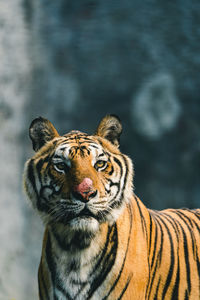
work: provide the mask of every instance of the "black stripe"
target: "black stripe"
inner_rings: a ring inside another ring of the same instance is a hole
[[[193,218],[193,222],[196,228],[200,235],[200,228],[199,223],[198,225],[194,219]],[[194,215],[195,217],[197,216],[195,215]]]
[[[55,227],[54,229],[52,225],[51,230],[51,231],[59,246],[63,251],[67,251],[82,250],[89,247],[92,239],[95,236],[91,233],[83,232],[78,232],[80,231],[75,232],[71,239],[67,241],[64,236],[61,235],[56,232]]]
[[[184,208],[183,210],[176,210],[176,214],[177,212],[180,216],[180,214],[185,217],[190,224],[193,229],[193,223],[192,222],[193,220],[188,217],[184,212]],[[192,211],[186,210],[188,212],[192,214],[193,215]]]
[[[120,167],[120,177],[119,182],[112,182],[112,180],[108,179],[106,179],[110,182],[110,186],[112,186],[114,185],[118,187],[118,190],[116,194],[113,199],[110,200],[109,203],[110,208],[114,208],[112,209],[118,208],[120,207],[124,199],[124,191],[126,187],[128,175],[128,164],[126,159],[122,154],[121,157],[123,160],[124,165],[117,157],[113,156],[113,159],[116,164]],[[123,185],[120,189],[121,183],[121,181],[123,177],[123,173],[125,169],[125,172]],[[116,201],[120,193],[122,193],[121,194],[120,198]],[[124,166],[125,163],[125,168]]]
[[[179,230],[177,224],[172,216],[167,214],[168,213],[163,213],[164,216],[172,226],[176,235],[177,241],[177,265],[176,276],[175,283],[173,287],[172,294],[172,299],[178,299],[179,295],[179,291],[180,277],[180,266],[179,249]]]
[[[195,209],[194,214],[199,221],[200,219],[200,212],[196,210]]]
[[[94,142],[95,141],[90,138],[89,139],[86,135],[84,136],[83,134],[82,136],[78,136],[66,137],[64,141],[63,141],[60,143],[64,146],[65,145],[69,145],[75,143],[81,144],[86,143],[90,144],[89,145],[89,146],[91,145],[93,146],[94,144],[96,148],[97,146],[99,150],[98,144]],[[83,140],[80,140],[81,139]],[[61,149],[62,151],[62,148]]]
[[[154,218],[155,232],[154,245],[152,245],[154,250],[153,249],[153,254],[151,264],[150,266],[151,270],[154,264],[155,257],[156,255],[155,256],[156,252],[157,243],[158,231],[158,227],[155,219]]]
[[[143,233],[145,232],[146,238],[147,241],[147,235],[148,237],[147,232],[147,226],[146,221],[142,213],[142,211],[136,196],[134,196],[134,198],[136,202],[139,212],[141,220],[142,225]]]
[[[114,182],[110,179],[108,179],[106,180],[110,183],[110,187],[114,186],[118,187],[118,191],[120,187],[120,182]]]
[[[150,274],[150,264],[149,260],[151,248],[152,238],[152,217],[150,213],[149,212],[150,226],[150,230],[149,234],[150,234],[149,238],[148,249],[148,262],[149,276],[148,280],[147,285],[145,296],[145,299],[147,299],[148,289],[150,282],[151,279]]]
[[[132,231],[132,220],[133,216],[132,215],[132,211],[130,205],[128,205],[128,209],[130,220],[129,234],[128,237],[126,250],[123,261],[120,271],[115,281],[107,295],[101,300],[106,300],[112,292],[117,284],[121,276],[122,272],[123,271],[126,259],[129,247],[131,233]]]
[[[158,265],[158,261],[157,259],[155,265],[152,276],[151,277],[151,281],[150,286],[149,284],[147,288],[148,292],[149,297],[150,296],[152,291],[152,287],[154,283],[155,277],[157,270]],[[147,295],[147,292],[146,293]]]
[[[96,149],[99,149],[99,146],[93,143],[91,143],[90,142],[89,147],[92,147]]]
[[[111,169],[109,173],[107,174],[110,176],[113,174],[114,170],[113,166],[111,166]]]
[[[57,278],[56,265],[55,261],[53,259],[52,247],[51,245],[50,234],[48,233],[47,241],[46,246],[46,258],[49,269],[51,275],[53,290],[53,296],[55,300],[58,299],[56,295],[55,294],[55,287],[63,293],[66,298],[67,299],[72,300],[75,298],[71,298],[69,294],[67,292],[63,287],[61,284],[62,284],[59,278]]]
[[[161,225],[159,219],[157,219],[157,222],[160,229],[161,238],[160,245],[160,249],[157,251],[158,255],[157,253],[157,258],[159,261],[159,267],[161,264],[162,259],[163,247],[163,230]]]
[[[37,197],[37,201],[38,199],[38,192],[36,186],[35,180],[34,167],[34,161],[35,160],[31,159],[28,164],[27,174],[28,178],[32,185],[34,191]]]
[[[173,241],[170,230],[169,229],[165,222],[161,216],[162,215],[158,215],[155,217],[158,217],[166,229],[169,238],[170,244],[170,265],[166,282],[165,283],[164,288],[162,294],[162,298],[163,300],[166,294],[168,289],[171,282],[174,269],[174,248]]]
[[[183,235],[184,247],[184,254],[186,266],[186,270],[187,282],[189,294],[191,291],[191,285],[190,270],[189,259],[189,255],[188,246],[187,237],[185,233],[184,229],[183,229],[181,224],[179,224],[182,230]]]
[[[123,156],[121,156],[125,164],[125,171],[126,169],[124,180],[123,188],[122,193],[122,197],[124,197],[124,192],[127,182],[128,175],[129,169],[128,163],[126,158],[124,157],[126,156],[121,155]]]
[[[110,194],[111,192],[111,190],[109,189],[107,189],[106,184],[102,179],[101,182],[107,194]]]
[[[114,162],[120,167],[120,180],[122,177],[123,173],[123,169],[121,161],[117,158],[115,157],[113,157]]]
[[[131,276],[130,274],[125,285],[118,299],[117,300],[123,299],[122,298],[127,289],[130,282],[132,278],[133,274],[131,272]]]
[[[199,278],[200,278],[200,262],[198,252],[197,250],[196,255],[196,259],[197,267]],[[198,225],[194,219],[193,220],[194,224],[197,230],[200,231],[200,229]],[[200,289],[200,280],[199,281],[199,291]]]
[[[188,290],[185,290],[185,293],[184,300],[189,300]]]
[[[72,146],[69,150],[69,154],[71,157],[73,159],[77,153],[79,149],[79,147],[77,146]]]
[[[64,298],[65,300],[69,299],[70,300],[74,300],[74,296],[73,299],[67,292],[64,288],[63,286],[65,286],[65,281],[63,285],[63,280],[61,283],[61,280],[56,280],[56,288],[63,294],[65,298]],[[56,299],[60,300],[60,296],[59,298],[56,296],[55,300]]]
[[[88,294],[86,300],[89,300],[90,298],[99,287],[106,278],[113,266],[115,262],[117,252],[118,244],[118,235],[116,223],[112,226],[113,228],[112,240],[109,242],[113,245],[111,245],[111,249],[108,254],[104,256],[105,258],[103,261],[103,269],[101,268],[98,269],[96,273],[98,272],[98,274],[96,274],[90,286],[90,291],[89,289]]]
[[[41,182],[41,171],[44,161],[43,157],[42,159],[41,157],[40,159],[36,164],[36,168],[38,177],[40,182]]]
[[[112,237],[114,233],[114,227],[112,226],[113,227],[108,227],[107,237],[106,242],[103,249],[100,253],[101,254],[100,257],[90,273],[88,277],[88,281],[84,282],[82,285],[82,286],[74,297],[74,300],[79,296],[84,289],[86,285],[95,273],[99,272],[100,274],[101,270],[101,265],[103,265],[105,260],[107,259],[107,257],[110,253],[111,252],[106,253],[108,249],[108,245],[111,239],[112,241],[113,237]],[[94,258],[95,259],[97,258],[99,254]],[[97,274],[96,275],[97,277]]]
[[[128,164],[126,159],[122,154],[121,156],[125,164],[125,171],[124,180],[122,188],[121,188],[116,196],[117,197],[119,193],[120,192],[121,192],[121,196],[119,200],[117,201],[116,201],[109,206],[112,208],[119,208],[121,206],[122,202],[124,199],[124,192],[126,187],[128,175]],[[122,176],[124,168],[122,168],[121,172],[121,176],[120,180],[122,177]],[[121,165],[121,162],[120,163]],[[121,181],[120,182],[121,184]]]
[[[53,259],[52,248],[50,238],[50,236],[48,232],[46,247],[45,251],[46,255],[46,259],[49,270],[51,275],[52,284],[53,288],[55,285],[56,271],[56,267],[55,263]],[[55,297],[55,293],[53,296]]]
[[[89,154],[90,156],[90,150],[85,146],[80,146],[79,149],[81,153],[81,155],[83,158],[85,154],[84,151],[86,151],[88,156]]]
[[[157,221],[154,217],[155,233],[154,244],[152,245],[154,250],[153,253],[153,255],[150,268],[150,274],[153,271],[152,277],[151,275],[150,278],[151,281],[149,281],[148,287],[147,289],[150,297],[151,291],[152,293],[152,288],[155,278],[155,277],[157,270],[159,261],[157,258],[156,261],[154,268],[153,269],[154,261],[156,256],[157,250],[156,252],[157,244],[158,228]],[[146,293],[147,295],[147,292]]]
[[[178,227],[177,224],[172,216],[166,213],[162,213],[162,214],[167,220],[169,222],[173,228],[176,235],[177,241],[178,243],[179,239],[179,236],[180,232]]]
[[[180,277],[180,268],[179,255],[177,255],[178,263],[177,267],[175,283],[173,288],[172,295],[172,299],[179,299],[179,293]]]
[[[176,221],[180,228],[183,235],[183,239],[184,253],[186,267],[186,271],[187,281],[186,280],[188,287],[188,291],[190,294],[191,290],[191,284],[190,271],[189,258],[189,254],[188,245],[187,236],[184,229],[179,221],[180,220],[176,220]],[[176,213],[176,211],[173,212]]]
[[[152,239],[152,218],[151,214],[149,214],[150,222],[150,231],[149,244],[149,251],[148,255],[150,256],[151,247]]]
[[[188,229],[189,233],[191,237],[192,243],[192,248],[194,257],[196,257],[196,252],[197,250],[195,246],[196,246],[195,239],[193,231],[193,225],[190,219],[184,214],[180,211],[176,211],[176,215],[177,213],[178,215],[184,223]],[[189,224],[190,222],[191,228],[187,222],[188,220]]]
[[[99,259],[92,270],[92,271],[88,277],[90,278],[94,273],[97,269],[98,270],[101,264],[105,257],[109,242],[109,240],[110,240],[113,229],[113,227],[108,227],[107,238],[106,237],[106,242],[102,251]]]
[[[109,157],[110,159],[111,155],[109,152],[105,151],[104,150],[105,155]]]
[[[156,289],[155,296],[154,294],[154,299],[152,300],[157,300],[158,292],[161,280],[161,276],[160,275],[159,279]]]
[[[110,179],[107,179],[108,183],[109,181],[110,187],[111,188],[112,186],[116,186],[117,187],[117,191],[115,195],[109,202],[110,209],[111,208],[116,208],[120,206],[121,205],[121,201],[116,201],[116,199],[118,196],[120,192],[120,182],[114,182]]]

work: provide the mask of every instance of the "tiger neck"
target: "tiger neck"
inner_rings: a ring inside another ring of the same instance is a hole
[[[51,244],[52,249],[55,254],[61,255],[75,259],[77,258],[81,265],[81,258],[85,262],[87,258],[90,260],[98,254],[110,241],[110,233],[114,234],[114,228],[116,225],[109,226],[106,224],[102,224],[99,229],[96,233],[76,231],[68,233],[67,229],[65,230],[64,226],[52,227],[48,227],[47,230]]]
[[[50,227],[46,230],[43,243],[44,243],[42,259],[40,265],[40,275],[46,271],[47,271],[52,293],[58,289],[60,285],[64,287],[65,292],[68,293],[71,298],[80,293],[80,299],[89,299],[100,285],[108,275],[115,264],[117,255],[118,241],[117,227],[114,223],[111,227],[105,224],[100,227],[99,232],[94,236],[89,245],[89,246],[82,249],[70,250],[72,249],[63,249],[62,247],[56,239]],[[48,265],[49,273],[46,268]],[[88,297],[84,296],[87,292]]]

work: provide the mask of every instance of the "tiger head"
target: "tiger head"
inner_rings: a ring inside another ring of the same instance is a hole
[[[119,151],[119,139],[122,129],[120,120],[115,115],[108,115],[102,119],[94,135],[90,135],[77,131],[72,131],[62,136],[60,136],[50,121],[41,117],[34,120],[30,125],[29,134],[33,144],[33,148],[36,152],[34,156],[26,162],[24,174],[24,182],[25,190],[32,203],[33,206],[38,212],[45,223],[54,225],[61,224],[68,227],[72,230],[80,231],[82,230],[95,231],[99,229],[99,225],[106,222],[110,224],[116,221],[125,205],[129,200],[132,194],[132,179],[133,173],[131,160]]]

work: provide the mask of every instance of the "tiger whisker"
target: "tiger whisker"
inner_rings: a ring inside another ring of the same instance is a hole
[[[94,205],[99,204],[103,204],[108,202],[105,200],[101,200],[103,201],[95,201],[91,204],[96,204]]]

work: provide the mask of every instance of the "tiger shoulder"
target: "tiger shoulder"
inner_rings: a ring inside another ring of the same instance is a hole
[[[134,174],[132,160],[119,150],[119,140],[122,130],[120,119],[114,115],[107,115],[100,122],[95,133],[91,135],[75,130],[61,136],[49,120],[41,117],[34,119],[30,126],[29,133],[36,154],[26,162],[24,172],[24,187],[27,195],[35,209],[43,221],[45,228],[41,258],[38,273],[38,292],[40,300],[133,300],[196,300],[200,298],[200,210],[178,209],[169,209],[158,211],[148,209],[133,192],[133,180]]]

